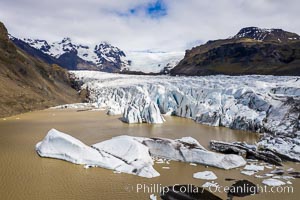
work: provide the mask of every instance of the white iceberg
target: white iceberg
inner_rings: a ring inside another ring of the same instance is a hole
[[[168,164],[169,160],[173,160],[196,163],[213,166],[225,169],[229,169],[239,167],[245,165],[246,161],[241,156],[235,155],[225,155],[208,151],[206,150],[193,138],[172,140],[160,138],[149,138],[125,136],[114,137],[114,138],[95,144],[90,147],[71,136],[53,129],[52,128],[41,142],[37,143],[36,148],[37,153],[42,157],[46,157],[55,158],[68,161],[77,164],[82,164],[85,168],[96,167],[101,167],[124,173],[133,174],[144,177],[150,178],[159,176],[159,174],[153,167],[154,161],[151,157],[162,158],[158,160]],[[165,167],[164,169],[169,169],[169,167]]]
[[[157,196],[153,194],[151,194],[149,198],[151,199],[149,200],[157,200]]]
[[[218,183],[214,182],[207,182],[201,186],[204,188],[219,188],[220,187]]]
[[[244,168],[244,170],[253,171],[263,171],[264,170],[264,166],[257,165],[251,164],[250,165],[246,165]]]
[[[242,156],[231,154],[222,154],[209,151],[205,149],[193,139],[191,144],[185,138],[183,142],[182,139],[173,140],[162,138],[156,138],[148,139],[146,138],[141,142],[148,147],[151,155],[157,157],[178,161],[193,163],[201,164],[226,169],[230,169],[243,166],[247,163]]]
[[[106,151],[99,149],[90,147],[84,144],[80,141],[76,139],[71,136],[58,131],[53,129],[48,132],[46,137],[40,142],[36,146],[36,150],[38,154],[42,157],[47,157],[60,159],[68,161],[77,164],[87,165],[92,166],[101,167],[113,170],[130,174],[134,174],[140,176],[150,178],[159,176],[159,173],[152,167],[153,163],[149,155],[143,153],[147,151],[147,147],[139,143],[132,142],[130,146],[122,145],[122,143],[116,143],[115,140],[109,140],[104,144],[102,145],[104,149],[110,147],[108,146],[114,145],[118,148],[119,152],[123,152],[128,156],[126,157],[120,157],[117,150],[111,149],[110,151]],[[130,153],[126,154],[126,151],[130,150],[130,148],[140,151],[129,151]]]
[[[270,186],[281,186],[286,184],[286,183],[277,179],[269,178],[270,179],[266,179],[261,182],[264,184]]]
[[[205,180],[216,180],[217,178],[217,176],[211,171],[204,171],[202,172],[198,172],[193,174],[193,178]]]
[[[241,171],[242,174],[250,176],[254,175],[256,172],[257,171],[252,171],[245,170]]]
[[[153,169],[152,164],[153,166],[153,161],[149,153],[149,148],[137,141],[134,137],[126,136],[118,136],[120,137],[115,137],[111,139],[92,145],[92,147],[96,149],[100,152],[104,152],[110,155],[123,161],[126,165],[121,165],[113,169],[120,171],[130,171],[135,173],[140,176],[147,177],[155,177],[160,175]]]

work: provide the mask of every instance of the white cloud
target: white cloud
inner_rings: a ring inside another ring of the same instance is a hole
[[[103,41],[107,41],[125,50],[144,50],[148,49],[155,50],[172,51],[184,50],[196,41],[205,41],[213,39],[226,38],[237,33],[239,29],[248,26],[256,26],[270,28],[282,28],[289,31],[300,33],[300,25],[296,21],[299,17],[298,10],[300,3],[298,0],[288,0],[284,1],[278,0],[162,0],[167,8],[167,15],[159,18],[153,18],[149,16],[141,10],[132,15],[128,14],[130,9],[139,8],[145,8],[149,2],[155,2],[155,0],[87,0],[83,1],[75,0],[54,0],[50,1],[44,0],[0,0],[0,20],[3,21],[8,28],[10,33],[18,37],[27,37],[45,39],[52,41],[61,39],[67,35],[77,42],[95,44]]]

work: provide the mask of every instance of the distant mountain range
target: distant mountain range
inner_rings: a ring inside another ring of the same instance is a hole
[[[80,70],[84,69],[91,70],[96,70],[108,72],[117,72],[127,70],[129,65],[130,65],[130,61],[126,60],[126,56],[124,52],[118,48],[111,45],[105,42],[100,43],[99,45],[93,46],[82,45],[74,44],[70,38],[65,38],[59,42],[54,42],[50,44],[45,40],[35,39],[20,39],[10,36],[10,39],[19,47],[31,55],[44,61],[51,64],[55,63],[67,69],[72,70]]]
[[[170,69],[177,65],[184,55],[184,52],[160,52],[138,51],[128,52],[126,53],[118,48],[106,42],[103,42],[95,46],[91,46],[79,44],[75,44],[70,38],[64,38],[63,41],[50,43],[45,40],[35,39],[19,39],[10,35],[8,36],[14,44],[31,55],[49,64],[56,64],[70,70],[92,70],[116,73],[116,72],[137,71],[148,73],[154,72],[155,73],[168,73]]]
[[[149,51],[125,52],[118,48],[106,42],[91,46],[80,44],[75,44],[69,37],[57,42],[50,43],[45,40],[35,39],[19,39],[9,35],[10,40],[17,46],[28,54],[49,64],[56,64],[70,70],[93,70],[116,73],[143,74],[147,73],[156,74],[187,75],[208,75],[221,74],[234,75],[257,74],[286,75],[300,75],[300,36],[295,33],[288,32],[281,29],[263,29],[255,27],[249,27],[241,29],[235,36],[226,39],[214,40],[186,51],[185,57],[183,52],[153,52]]]
[[[295,33],[288,32],[281,29],[263,29],[255,27],[248,27],[240,30],[235,36],[225,39],[209,41],[205,44],[198,46],[186,51],[184,59],[180,61],[178,65],[171,70],[171,75],[212,75],[216,74],[239,75],[253,74],[270,75],[300,75],[300,36]]]

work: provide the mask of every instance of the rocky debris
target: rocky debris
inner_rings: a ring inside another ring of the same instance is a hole
[[[271,174],[282,175],[284,174],[284,170],[280,169],[276,169],[270,172]]]
[[[295,178],[300,178],[300,172],[289,172],[290,176],[291,175]]]
[[[236,179],[229,178],[225,178],[225,181],[235,181]]]
[[[207,190],[201,187],[197,187],[193,185],[176,185],[174,186],[169,186],[167,192],[161,192],[160,196],[162,200],[208,200],[220,200],[222,199]]]
[[[210,148],[215,151],[227,154],[229,153],[231,154],[235,154],[244,156],[246,158],[256,159],[264,161],[278,166],[282,166],[280,157],[268,150],[258,150],[257,146],[255,145],[249,145],[245,143],[241,142],[236,142],[230,143],[212,140],[210,143]]]
[[[254,195],[259,193],[259,191],[256,185],[253,183],[247,180],[238,180],[231,186],[230,187],[228,191],[227,195],[231,200],[234,197],[243,197],[251,195]]]

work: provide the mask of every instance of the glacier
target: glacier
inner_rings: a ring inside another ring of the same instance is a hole
[[[123,115],[122,120],[128,123],[162,123],[165,121],[163,115],[172,115],[191,119],[198,123],[214,126],[221,126],[233,129],[245,130],[264,134],[258,144],[262,148],[268,149],[283,156],[285,154],[287,159],[295,161],[300,161],[300,127],[299,123],[300,115],[300,77],[250,75],[246,76],[231,76],[221,75],[213,76],[191,77],[178,76],[174,77],[168,76],[146,76],[114,74],[90,71],[71,71],[78,82],[82,83],[81,89],[86,89],[89,93],[89,102],[95,104],[97,108],[107,109],[108,114],[113,115]]]
[[[167,73],[174,67],[178,64],[181,59],[183,59],[185,52],[162,52],[142,51],[129,51],[124,53],[126,53],[126,58],[131,61],[131,63],[128,67],[128,70],[133,71],[141,71],[147,73],[161,73],[159,72]]]
[[[224,169],[230,169],[243,166],[247,163],[241,156],[235,155],[225,155],[209,151],[203,148],[195,139],[186,137],[181,139],[173,140],[162,138],[153,138],[135,137],[124,135],[118,136],[111,139],[88,146],[77,139],[67,134],[54,129],[51,129],[42,141],[38,142],[36,145],[36,152],[42,157],[55,158],[67,161],[76,164],[85,165],[85,168],[94,167],[100,167],[120,172],[137,175],[142,177],[151,178],[161,175],[153,168],[154,162],[152,157],[159,158],[167,158],[171,160],[197,163],[216,167]]]

